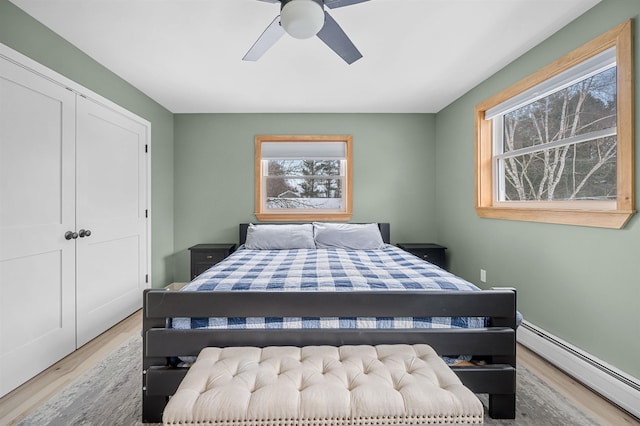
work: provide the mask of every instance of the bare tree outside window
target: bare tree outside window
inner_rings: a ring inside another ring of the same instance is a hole
[[[504,153],[515,153],[501,160],[504,183],[503,201],[519,200],[528,201],[616,200],[616,152],[617,136],[599,137],[597,130],[616,129],[616,66],[507,114],[503,118],[504,128],[503,135]],[[518,155],[518,151],[537,146],[537,151]],[[570,143],[578,135],[586,135],[587,140]],[[555,141],[556,145],[552,148],[546,148]],[[590,140],[589,135],[595,136]]]
[[[267,208],[274,209],[341,209],[342,205],[342,177],[340,173],[340,160],[268,160],[268,174],[266,178],[267,190]]]
[[[577,48],[476,105],[475,110],[475,209],[479,217],[488,218],[622,229],[635,213],[634,166],[634,93],[633,22],[628,20]]]

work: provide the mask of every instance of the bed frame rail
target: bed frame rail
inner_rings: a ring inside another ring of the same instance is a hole
[[[478,356],[498,356],[510,353],[513,330],[503,328],[483,329],[459,329],[454,332],[435,329],[417,330],[413,329],[393,330],[305,330],[289,329],[246,330],[217,330],[216,334],[208,330],[192,330],[152,329],[147,332],[146,349],[148,356],[158,357],[181,356],[197,356],[202,347],[253,346],[257,347],[274,346],[329,345],[334,346],[364,344],[368,345],[385,344],[410,344],[429,343],[440,355],[471,354]]]

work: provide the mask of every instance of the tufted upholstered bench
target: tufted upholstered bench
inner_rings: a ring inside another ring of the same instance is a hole
[[[164,425],[281,426],[404,425],[442,424],[482,424],[484,408],[477,397],[467,389],[429,345],[413,345],[270,347],[262,348],[250,347],[204,348],[166,407],[163,417]]]

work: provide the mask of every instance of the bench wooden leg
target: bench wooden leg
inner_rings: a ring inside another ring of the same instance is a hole
[[[515,419],[516,415],[516,394],[489,394],[489,416],[494,419]]]

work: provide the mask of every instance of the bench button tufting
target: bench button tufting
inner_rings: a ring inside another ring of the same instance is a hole
[[[432,350],[425,345],[383,345],[376,347],[361,345],[336,348],[332,351],[322,347],[305,347],[298,352],[290,349],[264,348],[254,353],[251,357],[241,354],[224,357],[227,363],[237,363],[243,366],[235,370],[235,380],[226,380],[235,366],[223,378],[218,374],[225,363],[212,363],[207,380],[220,398],[211,398],[211,393],[191,387],[197,382],[189,374],[207,374],[205,364],[198,369],[192,368],[176,393],[170,400],[165,410],[165,424],[184,424],[176,419],[191,418],[194,425],[203,426],[225,425],[238,426],[248,425],[247,421],[239,418],[233,420],[226,416],[231,408],[228,401],[223,395],[229,396],[234,387],[241,385],[251,406],[252,426],[345,426],[357,421],[370,426],[398,424],[452,424],[464,419],[483,420],[483,406],[470,391],[463,387],[453,372],[437,357],[424,361],[414,356]],[[464,401],[457,406],[448,402],[439,405],[412,403],[431,399],[439,401]],[[316,392],[326,395],[327,401],[320,406],[313,399]],[[303,413],[313,406],[313,416],[305,417],[290,413]],[[336,403],[340,407],[344,415],[335,414]],[[414,392],[423,392],[418,397],[406,399]],[[353,397],[361,395],[367,398],[360,403]],[[283,415],[273,415],[275,409]],[[396,393],[395,397],[389,398],[389,393]],[[199,395],[193,404],[194,393]],[[288,394],[294,398],[282,399]],[[443,383],[453,384],[447,387]],[[399,404],[393,403],[396,398]],[[202,397],[202,403],[197,402]]]

